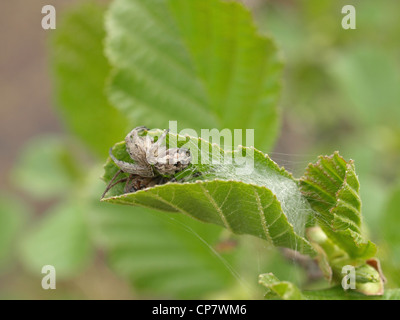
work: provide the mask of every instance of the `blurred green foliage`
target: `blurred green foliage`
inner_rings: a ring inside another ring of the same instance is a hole
[[[274,145],[279,125],[277,102],[280,92],[281,64],[277,56],[275,46],[271,39],[259,36],[254,26],[250,13],[237,3],[217,0],[161,0],[115,0],[108,11],[106,22],[107,35],[106,42],[106,53],[114,69],[109,91],[110,101],[136,124],[157,128],[166,128],[169,120],[176,120],[180,129],[188,128],[199,130],[204,128],[255,129],[255,146],[268,150]],[[237,144],[246,144],[243,140]]]
[[[44,136],[37,136],[30,140],[23,148],[20,154],[14,169],[11,173],[11,179],[16,186],[33,197],[40,200],[48,199],[54,197],[62,197],[72,189],[77,182],[81,181],[84,174],[84,170],[76,158],[82,152],[82,146],[72,140],[54,135],[48,135]]]
[[[4,194],[2,194],[0,198],[0,273],[9,266],[16,257],[15,251],[17,248],[17,242],[22,233],[24,225],[29,216],[28,215],[29,210],[26,205],[18,201],[17,197]]]
[[[110,145],[115,141],[124,137],[129,127],[127,119],[123,116],[109,103],[105,93],[105,87],[111,68],[103,53],[103,43],[105,35],[103,23],[103,15],[106,7],[85,2],[74,9],[75,14],[66,14],[57,25],[57,31],[52,39],[51,61],[54,78],[54,86],[56,104],[59,108],[61,119],[72,133],[81,139],[91,151],[102,158],[107,155],[108,150],[104,145]]]
[[[27,234],[22,237],[20,247],[21,260],[30,272],[36,273],[46,265],[51,265],[55,267],[57,278],[60,280],[74,276],[80,272],[92,258],[92,248],[86,221],[84,219],[83,207],[76,204],[67,202],[57,205],[49,210],[37,225],[33,226],[31,230]]]

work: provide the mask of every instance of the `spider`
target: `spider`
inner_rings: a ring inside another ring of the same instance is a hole
[[[175,148],[167,149],[162,144],[166,137],[169,130],[165,130],[156,143],[151,136],[140,136],[139,133],[148,130],[145,126],[134,128],[125,138],[127,152],[135,163],[130,163],[116,159],[112,152],[112,147],[109,151],[110,157],[119,168],[118,170],[107,186],[102,196],[102,199],[108,191],[117,184],[122,182],[126,182],[124,189],[124,193],[134,192],[142,189],[171,181],[176,181],[175,179],[166,177],[174,174],[184,169],[189,165],[191,158],[189,150],[182,148]],[[114,182],[120,173],[127,173],[130,175]]]

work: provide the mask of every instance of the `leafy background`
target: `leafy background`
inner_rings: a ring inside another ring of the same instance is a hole
[[[54,1],[58,14],[57,31],[43,31],[40,27],[42,1],[25,2],[19,0],[0,4],[2,31],[8,49],[1,52],[1,60],[5,65],[1,80],[2,111],[1,122],[2,149],[0,215],[0,298],[262,298],[266,288],[257,283],[259,274],[272,272],[281,280],[291,281],[303,289],[324,288],[327,284],[323,281],[310,281],[310,275],[289,256],[261,241],[249,236],[233,236],[219,227],[195,221],[187,217],[144,209],[98,203],[105,184],[99,179],[109,146],[120,140],[133,125],[167,128],[169,120],[178,120],[178,128],[256,128],[255,145],[298,177],[302,174],[309,161],[315,161],[317,155],[339,150],[346,159],[354,158],[361,185],[362,209],[366,231],[379,248],[378,254],[388,281],[386,288],[400,287],[400,239],[398,235],[400,201],[399,167],[400,155],[399,63],[398,58],[400,23],[397,18],[400,5],[395,1],[365,1],[355,4],[357,11],[357,30],[344,31],[340,25],[343,1],[244,1],[252,15],[236,3],[223,3],[218,1],[152,0],[116,0],[103,23],[108,2],[75,1],[72,5]],[[41,266],[52,263],[57,269],[57,291],[45,291],[40,288]],[[18,14],[25,23],[13,29],[14,35],[4,34],[14,22],[9,19],[11,13]]]

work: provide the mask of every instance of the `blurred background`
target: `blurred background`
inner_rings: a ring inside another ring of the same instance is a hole
[[[0,298],[43,299],[75,298],[80,299],[189,298],[262,298],[262,288],[257,287],[257,273],[273,272],[282,280],[294,281],[304,288],[324,287],[324,281],[311,282],[307,271],[280,251],[248,237],[232,237],[215,226],[203,225],[185,218],[122,207],[99,205],[98,200],[104,186],[100,178],[109,145],[124,138],[126,127],[111,135],[110,140],[87,146],[98,137],[93,134],[89,137],[79,130],[73,116],[79,109],[66,112],[62,106],[66,99],[56,88],[62,81],[56,79],[50,56],[61,49],[52,35],[59,30],[45,30],[41,28],[42,8],[48,2],[40,0],[17,0],[0,2],[1,71],[0,84],[1,107],[0,126],[1,156],[0,171]],[[281,131],[273,150],[262,150],[299,178],[305,167],[320,154],[330,154],[337,149],[347,159],[354,159],[361,186],[365,231],[377,244],[388,287],[400,287],[400,122],[400,2],[395,0],[376,1],[370,0],[359,1],[315,0],[292,1],[242,0],[252,12],[259,32],[273,37],[284,62],[284,76],[280,101]],[[55,264],[57,271],[57,290],[42,290],[41,285],[41,267],[45,264]],[[357,9],[357,30],[343,30],[341,26],[341,7],[352,3]],[[78,10],[85,1],[69,1],[53,0],[51,4],[57,9],[57,29],[65,15]],[[83,94],[76,98],[82,104],[103,103],[86,100],[89,96]],[[86,49],[102,51],[101,42]],[[70,20],[82,23],[82,19],[70,16]],[[165,270],[162,264],[179,268]],[[96,1],[104,7],[108,1]],[[214,283],[209,286],[199,285],[205,282]],[[168,244],[171,254],[162,245]]]

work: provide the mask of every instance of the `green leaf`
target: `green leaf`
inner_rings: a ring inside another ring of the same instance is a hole
[[[296,300],[400,300],[400,289],[387,290],[383,295],[377,296],[367,296],[353,290],[344,291],[341,286],[337,286],[326,289],[318,290],[308,290],[302,291],[292,283],[287,281],[281,281],[275,277],[272,273],[267,274],[261,274],[259,277],[259,283],[268,289],[264,298],[269,299]]]
[[[191,128],[197,130],[205,128],[255,129],[255,145],[265,149],[271,147],[277,134],[278,120],[277,101],[280,89],[281,66],[274,43],[269,38],[259,35],[253,23],[250,13],[240,3],[215,0],[116,0],[110,8],[106,22],[107,37],[106,42],[106,53],[114,69],[114,74],[109,91],[109,98],[120,110],[137,124],[142,123],[152,127],[168,127],[167,120],[177,120],[181,128]]]
[[[317,259],[319,265],[325,276],[330,282],[341,283],[346,272],[343,267],[354,266],[356,287],[355,290],[366,295],[382,295],[384,292],[384,286],[385,278],[382,272],[379,260],[375,258],[371,258],[367,260],[357,259],[352,258],[329,238],[325,234],[320,227],[315,227],[307,229],[307,237],[318,254]]]
[[[55,136],[41,136],[30,140],[23,149],[12,171],[12,180],[14,184],[24,191],[37,198],[42,199],[46,199],[57,196],[63,195],[73,189],[77,181],[79,181],[83,173],[77,160],[80,149],[76,145],[63,138]]]
[[[400,287],[400,275],[399,271],[400,263],[400,236],[398,231],[398,227],[400,222],[400,217],[399,213],[400,207],[400,186],[396,186],[388,195],[386,203],[380,215],[379,227],[380,245],[379,256],[381,260],[383,269],[385,270],[385,276],[386,276],[388,285],[392,287]]]
[[[265,298],[270,299],[274,299],[278,298],[284,300],[305,300],[305,298],[301,292],[293,283],[286,281],[281,281],[275,277],[271,272],[267,274],[261,274],[259,277],[259,283],[267,288],[268,290],[266,293]]]
[[[22,262],[26,268],[34,274],[40,275],[43,266],[48,265],[54,266],[56,270],[57,278],[68,278],[74,276],[83,270],[91,259],[92,253],[91,243],[89,233],[86,222],[84,218],[85,210],[85,206],[81,206],[76,203],[64,203],[50,210],[40,222],[31,230],[27,234],[22,240],[20,249]]]
[[[300,179],[299,183],[302,193],[309,201],[313,209],[317,211],[316,219],[325,233],[352,258],[368,259],[374,256],[376,252],[376,246],[371,242],[364,239],[361,234],[362,230],[361,201],[359,194],[359,184],[353,161],[346,162],[336,151],[332,156],[320,156],[317,162],[308,166],[305,175]]]
[[[296,183],[290,174],[281,168],[266,155],[253,148],[242,148],[233,152],[225,152],[216,145],[194,137],[176,135],[169,133],[168,141],[178,140],[177,146],[183,146],[191,151],[192,159],[192,164],[185,170],[177,175],[177,179],[183,178],[184,183],[169,183],[131,193],[124,194],[122,183],[111,191],[112,196],[102,200],[112,203],[147,207],[169,212],[178,213],[190,216],[201,221],[219,225],[236,234],[249,234],[268,241],[276,246],[283,246],[311,254],[313,253],[308,241],[303,238],[304,226],[308,216],[311,212],[307,203],[299,191]],[[124,142],[116,144],[113,149],[114,154],[119,160],[130,161]],[[105,166],[104,181],[108,182],[119,169],[109,158]],[[147,133],[153,135],[159,135],[162,131],[155,131]]]
[[[103,43],[105,35],[103,23],[104,8],[94,3],[89,2],[76,7],[62,16],[52,39],[51,60],[55,83],[56,99],[60,107],[62,118],[70,130],[79,137],[98,155],[105,156],[109,146],[115,141],[121,139],[127,127],[127,120],[121,116],[117,109],[111,106],[105,94],[105,84],[110,72],[110,66],[103,53]]]
[[[97,167],[88,173],[84,197],[91,204],[88,210],[89,226],[97,247],[105,252],[108,263],[114,272],[128,281],[132,286],[132,290],[143,297],[178,298],[197,298],[216,293],[222,292],[237,284],[241,291],[245,292],[244,288],[238,280],[237,273],[232,266],[233,254],[222,254],[218,252],[217,246],[220,241],[220,235],[223,229],[217,226],[207,225],[186,217],[169,214],[160,215],[149,209],[137,207],[117,206],[99,202],[99,194],[103,193],[104,183],[98,178],[102,171],[102,167]]]
[[[183,299],[198,298],[211,293],[226,290],[236,282],[237,283],[236,275],[230,266],[229,259],[218,253],[214,247],[218,242],[221,231],[219,227],[200,223],[187,217],[167,214],[162,216],[151,210],[143,208],[116,207],[102,203],[94,209],[92,215],[92,226],[97,230],[96,237],[100,247],[104,248],[107,253],[107,259],[114,271],[132,284],[134,290],[144,294],[166,298],[179,298]]]
[[[7,262],[8,264],[14,256],[14,252],[16,248],[16,243],[21,232],[23,226],[28,214],[27,215],[28,209],[21,203],[21,199],[17,199],[5,194],[1,194],[0,197],[0,270],[7,266]]]

